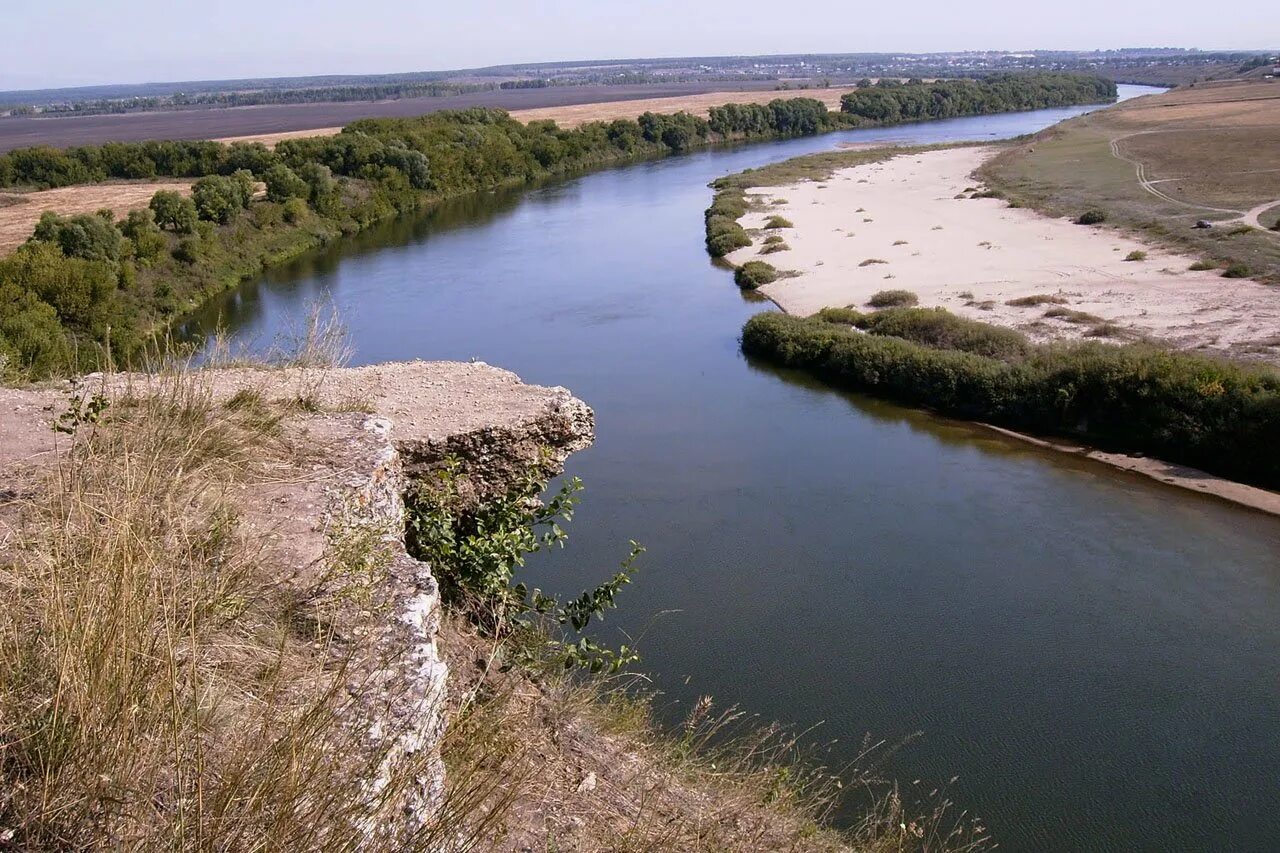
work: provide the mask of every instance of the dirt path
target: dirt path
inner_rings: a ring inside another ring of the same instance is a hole
[[[1247,211],[1215,207],[1201,203],[1185,201],[1174,197],[1157,188],[1155,184],[1181,180],[1180,178],[1149,179],[1146,173],[1146,164],[1139,160],[1127,157],[1121,151],[1120,142],[1136,136],[1173,131],[1157,131],[1142,131],[1121,135],[1110,140],[1109,144],[1111,152],[1114,157],[1135,167],[1135,173],[1139,186],[1148,193],[1164,201],[1195,210],[1203,210],[1218,213],[1235,214],[1233,218],[1217,222],[1219,226],[1232,225],[1246,225],[1268,234],[1280,236],[1280,232],[1273,231],[1262,224],[1259,218],[1261,214],[1272,208],[1280,205],[1280,199],[1268,201]],[[1235,174],[1256,174],[1276,172],[1280,169],[1260,169],[1231,173]]]

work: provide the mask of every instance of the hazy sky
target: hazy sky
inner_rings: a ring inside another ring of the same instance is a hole
[[[186,0],[136,0],[125,4],[96,0],[2,0],[0,10],[0,89],[89,84],[333,73],[366,73],[447,69],[517,62],[599,58],[811,52],[905,51],[1156,46],[1250,49],[1269,47],[1262,40],[1280,41],[1280,28],[1258,26],[1280,18],[1275,0],[1072,0],[1048,3],[1031,0],[910,0],[906,2],[831,0],[360,0],[228,0],[197,3]]]

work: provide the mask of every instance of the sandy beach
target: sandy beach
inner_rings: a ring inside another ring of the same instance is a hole
[[[994,198],[972,198],[971,190],[982,186],[970,175],[995,149],[964,147],[908,155],[837,171],[827,180],[750,191],[763,204],[741,220],[756,243],[728,256],[735,265],[758,258],[795,274],[760,289],[786,311],[806,316],[828,306],[864,306],[871,295],[886,288],[914,291],[922,306],[941,306],[967,317],[1017,328],[1039,340],[1097,334],[1121,338],[1151,337],[1182,348],[1222,350],[1256,359],[1280,361],[1280,292],[1248,279],[1226,279],[1218,270],[1188,271],[1195,258],[1171,254],[1103,226],[1082,226],[1066,219],[1052,219]],[[778,231],[791,250],[760,256],[764,221],[777,214],[791,221],[795,227]],[[1038,304],[1008,305],[1025,297],[1041,297]],[[1146,252],[1142,260],[1125,260],[1132,252]],[[1046,318],[1046,312],[1081,314]]]

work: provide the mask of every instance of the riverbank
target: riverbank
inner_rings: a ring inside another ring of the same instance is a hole
[[[478,363],[415,362],[350,369],[248,367],[91,377],[72,396],[50,389],[0,389],[0,509],[0,587],[9,603],[0,617],[0,660],[9,676],[0,687],[0,784],[4,835],[20,849],[112,844],[164,848],[180,833],[198,832],[210,845],[232,849],[282,843],[290,849],[505,850],[551,846],[575,849],[786,850],[820,853],[904,848],[922,831],[945,833],[950,851],[985,850],[985,833],[949,818],[941,801],[922,813],[869,771],[828,771],[805,761],[808,749],[778,726],[761,727],[705,697],[677,728],[659,724],[639,681],[581,669],[557,621],[563,605],[543,599],[535,615],[521,588],[466,586],[490,572],[515,574],[547,524],[529,496],[595,437],[592,411],[564,389],[525,385],[513,374]],[[864,820],[844,833],[825,827],[837,800],[863,794]],[[573,611],[579,630],[613,604],[598,593]],[[68,712],[55,728],[45,712],[50,703]]]
[[[863,307],[879,290],[906,289],[924,306],[937,306],[972,319],[1017,329],[1037,341],[1102,337],[1114,340],[1152,339],[1186,350],[1216,351],[1231,356],[1280,364],[1280,302],[1272,288],[1246,279],[1223,279],[1223,269],[1192,270],[1197,259],[1146,243],[1106,226],[1087,226],[1012,206],[1005,198],[991,197],[972,175],[1002,149],[987,146],[900,153],[887,160],[860,163],[799,182],[741,176],[754,205],[739,221],[755,242],[726,256],[735,265],[763,259],[785,274],[777,280],[759,290],[791,314],[810,315],[826,307]],[[769,229],[770,220],[780,216],[791,226]],[[764,245],[767,236],[783,242]]]
[[[761,104],[712,107],[709,120],[681,112],[563,130],[548,122],[522,124],[499,110],[440,113],[409,120],[363,120],[338,136],[285,140],[272,149],[258,143],[152,142],[65,150],[33,149],[0,155],[0,187],[68,187],[124,177],[200,177],[193,189],[194,204],[176,199],[117,226],[112,214],[50,222],[45,234],[1,261],[0,274],[11,286],[0,292],[0,373],[31,378],[88,371],[119,363],[138,364],[155,355],[155,336],[223,290],[337,237],[449,199],[665,154],[688,152],[722,143],[807,136],[869,124],[885,125],[916,118],[907,114],[871,119],[855,111],[831,112],[822,101],[801,97]],[[1035,75],[1006,81],[999,90],[979,84],[947,84],[982,94],[965,108],[971,111],[1018,110],[1035,103],[1086,103],[1116,92],[1114,85],[1082,75]],[[265,200],[234,189],[260,179],[268,184]],[[894,103],[921,86],[891,87],[881,98]],[[455,143],[461,133],[483,154],[468,153]],[[1070,93],[1047,90],[1064,82],[1072,85]],[[71,239],[82,231],[94,239]]]
[[[1280,145],[1280,80],[1253,79],[1186,87],[1142,98],[1066,121],[1018,142],[983,165],[979,176],[990,186],[1049,216],[1062,216],[1090,206],[1105,211],[1111,223],[1138,233],[1141,239],[1227,265],[1236,264],[1260,280],[1280,284],[1280,233],[1272,230],[1280,216],[1280,173],[1268,153]],[[1214,223],[1213,228],[1195,228],[1198,219]]]

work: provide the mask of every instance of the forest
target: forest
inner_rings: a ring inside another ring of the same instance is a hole
[[[863,80],[857,89],[841,98],[841,112],[871,122],[886,124],[1048,108],[1101,102],[1114,100],[1117,93],[1116,84],[1111,80],[1091,75],[1064,73],[1047,73],[1030,75],[1008,74],[993,75],[980,80],[945,80],[929,83],[914,79],[904,83],[884,78],[873,85],[870,80]]]
[[[819,100],[796,98],[752,106],[733,105],[711,109],[709,120],[685,113],[654,114],[563,129],[548,121],[520,123],[501,110],[475,109],[435,113],[412,119],[357,120],[334,136],[284,140],[272,150],[260,144],[164,141],[108,144],[65,149],[28,148],[0,156],[0,187],[29,190],[121,179],[195,178],[190,199],[172,191],[159,191],[148,206],[117,222],[109,211],[66,218],[46,213],[28,243],[0,261],[0,376],[37,378],[96,369],[106,363],[136,364],[154,348],[156,336],[214,294],[302,252],[441,199],[639,158],[677,153],[723,141],[811,134],[870,123],[865,117],[828,111]],[[1108,82],[1050,85],[1037,76],[1022,92],[1015,83],[1001,84],[1006,104],[1024,105],[1044,91],[1073,92],[1079,98],[1104,96]]]

